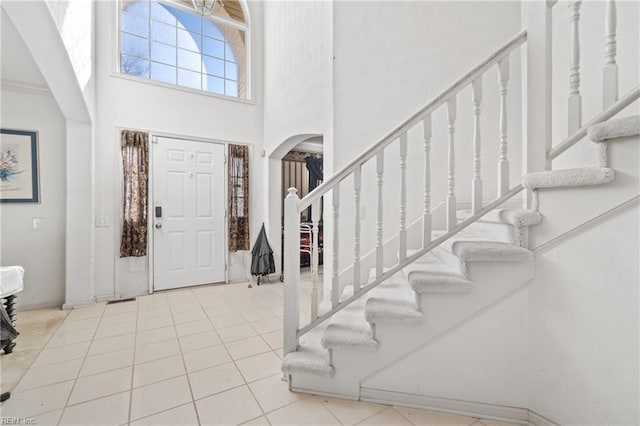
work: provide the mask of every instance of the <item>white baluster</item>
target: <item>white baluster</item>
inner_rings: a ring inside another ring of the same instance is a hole
[[[423,218],[423,247],[427,246],[431,239],[432,223],[431,210],[430,212],[431,193],[430,152],[431,148],[432,126],[431,114],[429,113],[423,120],[424,153],[424,195]]]
[[[447,208],[447,230],[450,230],[457,225],[457,203],[455,193],[455,150],[454,143],[456,112],[456,95],[454,95],[447,100],[448,112],[448,130],[449,134],[448,155],[448,185]]]
[[[333,248],[332,271],[332,284],[331,295],[332,307],[336,307],[339,302],[339,205],[340,201],[339,188],[339,182],[334,188],[332,194],[333,216]]]
[[[509,56],[508,56],[499,61],[499,79],[501,100],[500,107],[500,146],[499,169],[499,180],[498,184],[499,190],[499,195],[503,195],[508,191],[510,178],[509,177],[508,145],[507,132],[508,128],[507,115],[507,87],[510,77]]]
[[[581,127],[582,105],[580,91],[580,50],[579,27],[581,1],[575,1],[568,4],[571,11],[571,26],[572,24],[571,41],[570,66],[569,73],[569,85],[570,89],[568,101],[568,133],[572,134]]]
[[[312,232],[312,255],[311,259],[312,277],[311,308],[311,318],[312,320],[316,318],[318,314],[318,310],[319,292],[318,288],[319,246],[318,242],[319,234],[319,221],[321,204],[319,199],[313,203],[311,208]]]
[[[482,207],[482,189],[481,166],[481,144],[480,123],[480,119],[482,95],[482,75],[481,75],[472,82],[473,93],[474,115],[474,131],[473,154],[473,169],[472,192],[472,209],[473,213],[477,213]]]
[[[407,254],[407,244],[406,221],[406,168],[407,146],[407,133],[405,132],[400,137],[400,164],[401,176],[400,199],[400,216],[399,239],[399,257],[400,261],[406,260]]]
[[[297,350],[298,342],[297,332],[299,328],[299,294],[300,272],[299,259],[300,237],[300,226],[299,201],[296,188],[289,188],[287,197],[285,199],[284,213],[285,213],[284,223],[285,227],[284,244],[284,314],[285,321],[284,324],[284,355]]]
[[[360,204],[361,182],[361,166],[358,166],[354,172],[354,195],[355,213],[354,236],[354,250],[353,279],[354,291],[359,291],[361,282],[360,271],[360,234],[361,230],[360,215]]]
[[[606,108],[618,100],[618,66],[616,62],[617,44],[616,40],[617,22],[616,4],[614,0],[608,0],[606,3],[606,8],[605,29],[606,33],[605,42],[605,63],[603,71],[603,107]]]
[[[377,200],[378,204],[377,209],[376,238],[376,278],[379,278],[383,272],[383,235],[383,184],[384,162],[384,151],[380,150],[377,155],[376,158],[377,167],[376,165],[377,183],[378,193]]]

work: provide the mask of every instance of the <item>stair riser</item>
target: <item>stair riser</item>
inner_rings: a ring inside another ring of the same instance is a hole
[[[488,241],[495,241],[511,243],[515,244],[521,247],[524,247],[524,239],[522,229],[508,224],[493,222],[485,222],[479,221],[473,223],[466,228],[466,231],[477,235],[486,236]]]
[[[447,248],[443,245],[435,248],[432,252],[438,258],[445,263],[455,271],[466,276],[466,266],[456,255],[451,252],[451,248],[450,243]]]

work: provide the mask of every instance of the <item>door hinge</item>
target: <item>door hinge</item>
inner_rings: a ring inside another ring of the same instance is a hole
[[[224,214],[224,218],[227,218],[227,211],[225,208]]]
[[[157,136],[153,136],[152,139],[152,143],[156,144],[158,143],[158,139]]]
[[[226,263],[225,262],[224,269],[226,272],[228,269],[228,267]]]
[[[224,164],[228,163],[227,162],[227,155],[228,154],[224,153]]]

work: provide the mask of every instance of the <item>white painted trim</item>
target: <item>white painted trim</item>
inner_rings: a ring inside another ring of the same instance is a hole
[[[154,282],[154,241],[155,235],[153,221],[154,223],[155,213],[153,205],[154,198],[152,182],[154,182],[154,173],[153,146],[157,136],[149,133],[149,137],[148,146],[149,150],[148,154],[148,172],[147,195],[147,206],[148,210],[147,217],[147,234],[148,238],[147,245],[148,273],[148,294],[153,294],[154,290],[153,284]]]
[[[114,211],[113,228],[115,243],[114,242],[115,254],[115,258],[113,263],[114,273],[114,282],[113,295],[116,299],[120,299],[120,286],[119,269],[120,251],[122,227],[122,208],[124,195],[123,192],[123,185],[122,180],[123,176],[121,148],[120,147],[121,141],[120,134],[123,129],[118,127],[115,131],[114,143],[116,144],[117,150],[115,165],[115,175],[119,184],[115,187],[116,201],[114,204]]]
[[[148,272],[149,286],[149,295],[155,291],[153,286],[155,270],[153,269],[154,265],[154,235],[155,235],[153,222],[155,217],[154,204],[154,197],[153,176],[154,172],[153,153],[153,139],[159,137],[183,140],[191,142],[208,143],[223,145],[225,158],[224,167],[224,193],[225,211],[227,210],[228,194],[228,146],[235,143],[226,141],[203,138],[192,138],[183,135],[171,136],[161,132],[142,130],[148,133],[149,139],[149,150],[148,154],[149,162],[148,191],[148,228],[147,232],[148,238],[148,242],[147,255],[149,268]],[[228,213],[224,218],[224,239],[225,251],[224,264],[225,266],[223,284],[229,284],[228,269],[230,261],[230,253],[228,249]],[[240,144],[249,146],[251,159],[252,144]],[[118,128],[118,134],[126,128]],[[120,175],[122,177],[122,170]]]
[[[294,386],[290,386],[289,389],[293,392],[303,393],[311,395],[323,396],[328,397],[356,401],[360,399],[353,396],[354,395],[349,395],[337,393],[327,392],[314,390],[310,390],[302,388],[298,388]],[[288,381],[291,383],[291,380]]]
[[[84,302],[74,303],[64,303],[61,308],[63,310],[67,310],[86,307],[94,306],[98,303],[97,302],[94,297],[94,300]]]
[[[630,199],[585,222],[542,244],[532,250],[535,255],[540,255],[554,248],[565,241],[583,233],[615,217],[640,204],[640,195],[636,195]]]
[[[41,95],[51,96],[52,94],[48,86],[33,83],[14,80],[3,78],[0,81],[0,89],[4,91],[4,90]]]
[[[139,83],[149,84],[155,86],[171,89],[183,92],[216,98],[223,100],[241,103],[249,105],[256,105],[255,99],[243,99],[220,94],[218,94],[175,84],[165,83],[160,81],[128,75],[115,71],[109,76]],[[246,88],[250,91],[249,87]]]
[[[19,312],[26,311],[42,309],[51,308],[59,308],[63,311],[65,309],[62,301],[58,302],[51,302],[34,304],[24,305],[19,304],[19,298],[16,298],[18,309]],[[71,308],[66,308],[69,309]]]
[[[520,424],[528,424],[529,414],[529,410],[525,408],[507,406],[460,400],[431,396],[405,393],[362,387],[360,391],[360,400],[369,402],[423,409],[479,418],[510,422]]]
[[[321,142],[313,142],[308,140],[300,143],[293,148],[293,150],[312,153],[322,154],[324,150],[323,143]]]
[[[551,420],[531,410],[528,410],[529,418],[528,416],[528,421],[529,425],[540,426],[558,426],[559,424],[554,422]]]

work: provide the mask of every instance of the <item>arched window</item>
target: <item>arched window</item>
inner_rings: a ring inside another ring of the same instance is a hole
[[[203,16],[194,9],[190,0],[160,1],[122,1],[120,12],[120,73],[242,99],[249,99],[247,46],[248,40],[248,28],[243,10],[238,0],[222,0],[217,2],[212,16]]]

